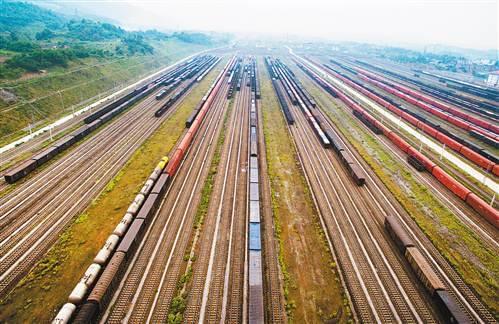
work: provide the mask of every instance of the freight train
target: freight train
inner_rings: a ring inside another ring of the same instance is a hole
[[[329,66],[325,65],[328,68],[341,80],[367,96],[371,99],[423,131],[432,137],[458,153],[462,155],[483,169],[499,176],[499,167],[497,163],[497,158],[492,154],[479,148],[474,144],[448,132],[439,125],[434,124],[422,116],[407,109],[400,106],[395,106],[384,98],[382,98],[364,86],[337,72]],[[474,132],[475,136],[481,135],[482,134]],[[487,138],[491,144],[493,140]],[[358,113],[356,114],[354,109],[354,114],[359,117]],[[363,120],[364,124],[367,121]]]
[[[6,182],[11,184],[26,176],[40,166],[67,149],[77,142],[88,136],[93,131],[136,102],[148,94],[151,90],[147,89],[142,92],[135,92],[134,90],[135,95],[119,105],[114,107],[114,109],[102,115],[88,124],[82,126],[57,142],[48,148],[38,153],[29,159],[7,170],[4,175]]]
[[[129,206],[123,218],[98,252],[93,261],[68,297],[68,302],[61,309],[55,318],[53,322],[60,324],[69,322],[77,308],[77,305],[81,305],[89,292],[91,293],[87,300],[95,301],[95,295],[103,295],[112,290],[111,286],[114,285],[113,279],[118,280],[119,276],[117,270],[124,267],[123,259],[127,251],[124,247],[129,241],[131,237],[137,238],[137,228],[141,229],[138,223],[143,225],[145,220],[155,212],[155,208],[159,203],[159,198],[164,192],[169,175],[163,172],[168,162],[168,157],[163,157],[146,181],[144,185],[133,201]],[[81,306],[77,319],[80,318],[90,321],[96,317],[98,309],[96,302],[88,302]]]
[[[298,92],[296,84],[289,78],[287,73],[283,70],[282,63],[278,64],[272,62],[271,64],[274,65],[276,71],[283,85],[287,86],[287,87],[292,95],[293,96],[289,98],[295,98],[295,99],[299,105],[298,105],[304,114],[307,120],[311,126],[314,132],[317,136],[321,144],[326,148],[330,147],[331,144],[320,125],[317,119],[317,117],[312,114],[310,108],[306,105],[304,101]]]
[[[467,131],[473,130],[499,141],[499,126],[481,119],[475,117],[467,113],[438,101],[416,91],[386,79],[375,74],[362,69],[356,68],[359,73],[360,78],[379,87],[380,88],[401,98],[412,104],[413,104]]]
[[[293,125],[295,121],[294,117],[288,105],[287,101],[286,101],[282,92],[276,80],[273,79],[272,82],[274,88],[278,98],[279,103],[284,114],[287,122],[289,125]]]
[[[417,72],[437,78],[438,78],[439,82],[447,84],[450,88],[451,86],[462,91],[478,96],[495,101],[499,101],[499,91],[495,89],[481,86],[477,85],[467,82],[452,78],[440,75],[430,72],[419,70]]]
[[[283,70],[287,77],[291,80],[295,87],[298,93],[302,98],[302,99],[307,106],[311,108],[316,108],[317,105],[314,98],[312,96],[305,88],[288,66],[283,63],[278,59],[276,59],[276,64]]]
[[[270,57],[266,57],[265,62],[267,69],[271,77],[271,81],[279,102],[281,108],[288,124],[289,125],[293,125],[295,121],[293,114],[291,111],[279,85],[279,80],[278,82],[279,77],[274,67]]]
[[[269,58],[267,58],[267,64],[269,71],[278,76],[282,83],[286,83],[291,90],[295,95],[299,103],[301,108],[319,139],[325,148],[332,148],[337,153],[340,160],[356,184],[359,186],[365,185],[365,174],[357,163],[344,148],[341,141],[334,131],[328,126],[324,118],[319,111],[321,109],[313,109],[318,106],[313,99],[304,88],[289,68],[283,63],[277,60],[274,62]],[[278,86],[274,86],[280,102],[280,92]],[[291,113],[288,108],[284,110],[285,116],[287,110]],[[288,124],[292,124],[289,120],[287,116]],[[302,91],[299,90],[301,85]]]
[[[210,57],[199,62],[195,65],[186,71],[173,82],[167,89],[165,90],[169,92],[180,84],[181,80],[185,80],[189,79],[198,74],[203,73],[204,69],[210,66],[212,60]],[[175,92],[155,113],[155,117],[160,117],[171,107],[182,98],[183,95],[193,86],[198,82],[197,78],[191,80],[185,85]]]
[[[263,272],[262,255],[260,207],[260,193],[258,140],[258,134],[257,99],[255,91],[251,91],[250,114],[250,132],[249,136],[250,142],[249,171],[249,177],[248,181],[249,191],[249,198],[248,243],[248,319],[249,323],[263,323],[264,321]],[[258,82],[255,74],[250,74],[251,82],[255,85],[254,89],[256,90],[256,85],[252,82]]]
[[[413,242],[398,220],[393,216],[387,216],[384,223],[387,231],[390,236],[404,255],[409,263],[414,272],[431,296],[435,303],[436,308],[438,309],[446,322],[451,323],[465,323],[469,322],[467,315],[461,309],[449,293],[443,283],[427,261]]]
[[[457,104],[465,108],[490,118],[498,118],[495,113],[499,112],[499,108],[490,104],[487,102],[469,97],[463,96],[459,94],[455,91],[431,85],[427,83],[408,77],[396,72],[386,69],[382,67],[358,60],[355,60],[355,62],[389,75],[417,86],[421,91],[429,95],[431,95],[448,102],[452,104]],[[419,77],[421,70],[415,70],[415,77]],[[336,63],[335,59],[330,62]]]
[[[236,63],[230,72],[229,78],[227,82],[229,85],[228,93],[227,95],[227,99],[231,99],[233,96],[234,91],[237,89],[238,82],[240,82],[240,78],[242,74],[242,59],[237,59]]]

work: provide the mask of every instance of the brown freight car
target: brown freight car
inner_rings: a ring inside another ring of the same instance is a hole
[[[445,290],[445,286],[443,283],[433,270],[427,261],[418,249],[414,247],[407,247],[406,250],[405,255],[411,266],[421,281],[425,286],[432,296],[436,290]]]

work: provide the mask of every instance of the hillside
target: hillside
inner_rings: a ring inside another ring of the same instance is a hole
[[[142,75],[154,71],[171,62],[199,50],[220,44],[220,40],[216,40],[209,35],[183,32],[167,34],[155,30],[141,31],[127,31],[119,26],[86,18],[77,19],[45,9],[29,3],[5,1],[0,1],[0,111],[3,115],[0,119],[0,145],[27,133],[28,124],[38,128],[66,114],[83,102],[87,102],[113,88],[136,80]]]
[[[212,44],[210,36],[198,33],[188,33],[182,32],[169,35],[156,31],[127,31],[120,27],[106,22],[100,22],[89,19],[70,19],[63,15],[41,8],[29,3],[1,1],[0,6],[0,54],[1,58],[0,73],[0,79],[17,79],[27,72],[35,72],[56,67],[67,67],[69,62],[90,57],[116,57],[153,54],[155,50],[152,41],[165,41],[173,38],[185,42],[194,43],[208,46]]]

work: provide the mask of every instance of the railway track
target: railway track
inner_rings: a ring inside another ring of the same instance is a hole
[[[339,162],[332,156],[331,151],[325,151],[316,140],[302,114],[294,107],[298,127],[292,127],[291,131],[295,140],[314,192],[318,206],[327,227],[326,232],[330,235],[357,310],[360,321],[404,321],[431,322],[435,319],[418,286],[395,253],[381,227],[372,228],[372,222],[383,217],[384,209],[361,188],[356,187]]]
[[[499,244],[495,238],[496,234],[496,230],[492,225],[479,215],[467,204],[457,198],[432,177],[426,174],[415,173],[414,176],[431,188],[444,204],[465,224],[475,231],[486,244],[495,249],[499,248]],[[448,171],[476,192],[482,193],[482,196],[488,199],[492,199],[492,195],[489,189],[486,193],[482,188],[459,172],[453,169]],[[385,137],[374,135],[378,140],[383,142],[396,152],[399,150],[389,141]],[[425,150],[426,154],[432,157],[434,161],[440,160],[440,156],[432,151]],[[415,141],[404,134],[400,134],[415,147],[419,147],[420,143]],[[410,169],[414,168],[404,160],[403,163]],[[489,174],[492,179],[497,178],[493,175]],[[379,115],[371,110],[374,115]]]
[[[482,107],[477,104],[485,98],[481,98],[478,102],[466,95],[463,97],[459,90],[453,92],[458,96],[458,100],[450,101],[448,97],[441,90],[447,91],[446,87],[442,88],[442,83],[436,82],[427,79],[428,75],[417,73],[418,77],[413,76],[415,71],[409,71],[401,70],[401,67],[397,67],[391,66],[387,69],[384,62],[380,65],[376,64],[374,65],[362,60],[347,60],[349,65],[365,69],[367,68],[368,71],[380,74],[386,78],[417,91],[422,91],[427,95],[432,96],[440,101],[454,106],[474,116],[481,117],[491,122],[495,119]],[[429,87],[433,90],[437,91],[437,93],[428,92],[422,89],[426,89]],[[424,80],[430,82],[420,82]],[[342,60],[343,65],[346,63]],[[470,102],[469,99],[473,100]]]
[[[371,176],[371,172],[366,172],[367,176],[373,185],[374,193],[379,193],[380,197],[376,201],[384,201],[386,205],[387,210],[399,214],[404,226],[409,232],[417,243],[419,248],[428,259],[433,269],[448,287],[451,294],[454,298],[460,302],[460,306],[474,322],[494,322],[494,318],[489,311],[470,288],[464,282],[454,268],[448,263],[409,215],[407,215],[393,199],[379,179],[375,176]],[[456,199],[454,195],[443,193],[432,184],[434,179],[415,173],[416,178],[426,183],[446,200],[452,205],[452,201]],[[376,139],[385,145],[394,152],[397,160],[408,168],[410,167],[402,153],[392,147],[391,143],[383,137],[373,134]],[[461,210],[457,210],[458,217],[469,217]],[[326,116],[326,119],[331,127],[333,127],[332,122]],[[353,154],[357,160],[362,160],[357,154]],[[369,131],[365,125],[359,124],[362,127]],[[458,208],[458,206],[454,206],[450,209]]]
[[[4,296],[47,250],[57,239],[58,235],[70,222],[74,217],[84,209],[141,144],[167,117],[156,119],[150,109],[161,103],[149,98],[126,113],[66,156],[46,168],[30,180],[25,182],[0,200],[0,227],[2,231],[0,237],[0,295]]]
[[[247,87],[243,87],[235,100],[228,123],[229,127],[226,132],[226,137],[221,152],[220,161],[215,179],[213,192],[211,197],[200,240],[200,252],[193,273],[193,282],[190,292],[184,318],[188,323],[199,322],[225,322],[228,315],[238,322],[242,322],[242,299],[244,264],[245,248],[244,243],[247,197],[246,176],[248,148],[247,138],[243,138],[249,133],[247,125],[250,93]],[[236,308],[234,313],[227,311],[228,302]],[[232,263],[236,263],[237,268],[231,268]]]
[[[126,89],[125,90],[120,86],[108,90],[105,92],[83,101],[75,106],[80,106],[88,104],[96,100],[100,100],[90,106],[93,106],[87,111],[57,126],[52,129],[52,136],[55,137],[78,124],[86,117],[106,105],[120,97]],[[32,153],[39,148],[43,143],[51,138],[49,132],[45,132],[22,144],[3,153],[0,153],[0,168],[19,157],[27,153]],[[160,70],[148,75],[146,74],[139,76],[140,80],[132,84],[125,86],[128,90],[140,84],[151,81],[152,79],[160,74],[166,74],[179,67],[184,62],[191,58],[208,51],[204,50],[186,57]],[[0,192],[7,186],[3,179],[0,182]],[[3,178],[3,171],[0,171],[0,177]],[[104,98],[103,102],[99,102],[103,96]],[[118,91],[119,95],[117,95],[114,91]]]
[[[234,106],[239,108],[236,114],[242,115],[242,120],[238,120],[239,126],[235,126],[239,133],[236,138],[237,142],[237,160],[234,165],[236,169],[234,182],[232,190],[232,204],[230,214],[230,224],[228,229],[229,237],[226,247],[227,251],[223,273],[223,285],[217,284],[218,286],[222,286],[222,302],[217,305],[210,304],[210,316],[206,319],[216,318],[216,310],[215,306],[219,306],[221,310],[220,322],[230,322],[232,323],[245,321],[243,309],[247,308],[244,300],[244,289],[245,283],[244,279],[245,265],[245,260],[247,252],[246,235],[246,227],[248,214],[247,205],[247,182],[248,172],[247,157],[249,156],[248,149],[248,137],[249,132],[248,125],[249,118],[250,94],[246,86],[235,99]],[[223,255],[217,260],[220,265],[224,260]],[[213,299],[213,287],[211,287],[211,296]],[[218,248],[217,253],[221,252]]]
[[[195,138],[188,155],[184,160],[181,168],[174,178],[160,207],[154,219],[127,270],[124,278],[113,297],[109,306],[103,316],[102,321],[112,322],[131,321],[141,321],[166,322],[170,305],[175,293],[183,262],[184,254],[190,239],[197,206],[201,198],[202,184],[206,178],[209,171],[210,162],[214,154],[215,144],[221,129],[221,121],[223,117],[226,105],[226,93],[227,87],[223,86],[220,90],[206,116],[207,120],[202,125],[199,136]],[[169,253],[160,253],[167,250]]]
[[[473,188],[473,191],[478,193],[485,199],[489,201],[492,199],[494,193],[495,192],[487,188],[484,188],[478,185],[466,177],[460,172],[457,172],[453,170],[452,174],[459,178],[460,182],[466,184],[467,187]],[[454,134],[461,134],[464,136],[469,136],[468,132],[466,132],[459,128],[451,124],[444,122],[447,128],[452,128]],[[493,180],[497,178],[495,175],[490,172],[486,172],[474,164],[469,164],[476,169],[483,173],[483,178],[488,177]],[[440,156],[432,151],[425,148],[426,153],[431,156],[432,156],[434,161],[440,160]],[[409,137],[405,136],[406,140],[412,144],[416,147],[420,146],[422,144],[420,142]],[[414,107],[410,109],[416,111],[420,115],[425,112],[426,119],[430,117],[425,111],[420,109]],[[366,85],[366,82],[357,78],[351,75],[350,77],[354,78],[359,84]],[[370,110],[372,114],[380,117],[383,119],[376,111]],[[402,102],[405,108],[412,105],[406,102]],[[400,98],[392,98],[396,102],[401,102]],[[438,119],[435,123],[441,125],[442,120],[438,121]],[[472,159],[468,161],[475,163]],[[388,93],[384,93],[385,96]],[[433,120],[435,117],[433,115]],[[464,156],[459,156],[462,158]]]
[[[241,90],[235,96],[232,109],[228,111],[228,74],[222,77],[222,85],[177,172],[171,180],[166,193],[133,257],[127,260],[124,277],[106,308],[101,310],[100,323],[143,322],[168,322],[171,314],[181,314],[186,323],[215,322],[244,323],[248,322],[249,182],[251,88],[246,86],[250,73],[244,73]],[[359,187],[333,150],[327,150],[321,144],[301,109],[284,96],[296,122],[288,127],[329,244],[340,269],[341,277],[353,307],[354,317],[359,322],[403,322],[434,323],[442,320],[431,299],[386,231],[383,225],[386,215],[398,218],[426,259],[472,322],[494,322],[494,317],[445,259],[350,144],[339,136],[347,151],[366,175],[366,184]],[[121,115],[55,162],[45,166],[0,198],[0,298],[4,296],[46,252],[75,216],[82,212],[126,162],[135,151],[176,108],[178,103],[159,118],[153,117],[156,108],[170,98],[171,94],[159,102],[151,95]],[[263,127],[258,127],[258,160],[260,164],[261,242],[265,316],[266,322],[282,323],[287,321],[272,217],[270,185],[267,173]],[[490,247],[498,249],[493,229],[470,216],[471,208],[451,194],[429,175],[415,173],[416,179],[427,186],[464,222],[474,228]],[[198,238],[194,233],[197,211],[222,131],[226,134],[220,145],[220,159],[214,179],[213,189]],[[399,162],[411,169],[404,156],[387,138],[373,134],[374,138],[390,149]],[[192,278],[180,295],[186,310],[174,308],[172,303],[179,294],[179,281],[192,270]],[[340,134],[327,115],[317,107],[317,111],[331,131]],[[258,125],[263,125],[261,113],[257,108]],[[281,80],[276,85],[286,94]],[[369,131],[365,124],[359,126]]]
[[[260,101],[258,101],[257,110],[258,124],[261,125],[258,129],[258,143],[259,149],[260,177],[261,183],[260,188],[261,192],[260,199],[262,207],[261,210],[262,236],[264,289],[264,305],[266,305],[266,317],[268,322],[275,323],[283,323],[287,322],[287,318],[284,303],[284,294],[281,282],[281,270],[279,266],[278,259],[279,248],[276,241],[272,207],[270,179],[268,173],[265,139],[264,134],[262,109],[266,109],[260,105]],[[259,68],[260,78],[264,70],[264,68]]]

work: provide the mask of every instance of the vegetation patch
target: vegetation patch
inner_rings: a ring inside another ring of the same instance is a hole
[[[51,321],[59,309],[66,301],[69,294],[119,221],[123,216],[128,206],[138,192],[160,158],[171,150],[185,129],[185,121],[209,87],[221,68],[219,64],[198,86],[196,86],[180,104],[177,109],[141,146],[122,169],[85,211],[73,221],[69,228],[62,233],[60,238],[47,254],[1,303],[0,322],[38,323]]]
[[[263,123],[272,196],[272,206],[275,230],[275,235],[279,245],[279,261],[284,280],[284,290],[288,320],[298,323],[335,322],[346,322],[350,317],[349,303],[343,303],[346,299],[331,252],[329,248],[316,211],[294,147],[292,138],[286,128],[286,124],[267,72],[260,72],[262,99]],[[259,64],[259,71],[267,71],[260,59]]]

